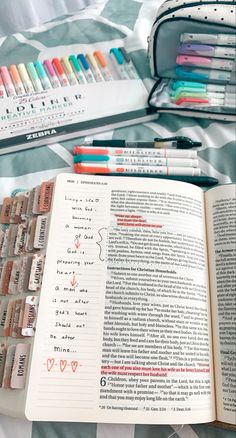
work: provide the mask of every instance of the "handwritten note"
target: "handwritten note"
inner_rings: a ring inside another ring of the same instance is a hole
[[[38,399],[35,409],[42,408],[63,409],[83,409],[92,408],[97,397],[96,390],[99,381],[100,359],[98,351],[101,344],[103,321],[101,314],[103,307],[106,276],[106,239],[109,216],[109,205],[107,193],[107,184],[103,183],[98,186],[90,181],[79,181],[71,175],[63,175],[57,183],[50,227],[50,231],[41,296],[34,351],[31,369],[30,384],[33,388],[32,395],[28,400],[28,409],[32,408],[30,399]]]

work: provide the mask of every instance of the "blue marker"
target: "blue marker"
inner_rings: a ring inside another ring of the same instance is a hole
[[[52,87],[50,82],[48,78],[45,70],[41,62],[40,61],[36,61],[34,64],[36,70],[38,74],[38,76],[44,89],[44,90],[51,89]]]
[[[124,66],[124,59],[122,54],[119,50],[118,48],[113,48],[111,49],[110,50],[110,56],[114,67],[120,79],[125,80],[130,79],[130,78]]]
[[[82,67],[83,72],[85,77],[86,77],[88,83],[92,83],[96,82],[92,72],[90,66],[88,62],[83,54],[79,54],[77,57],[78,61],[79,59],[80,64]]]
[[[177,66],[175,70],[177,76],[181,78],[186,79],[197,80],[202,81],[210,79],[226,81],[229,81],[231,77],[231,72],[227,71],[223,71],[211,69],[191,68],[185,68]]]

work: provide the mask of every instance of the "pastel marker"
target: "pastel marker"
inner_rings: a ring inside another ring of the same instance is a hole
[[[200,98],[184,97],[182,97],[176,101],[175,102],[176,105],[187,106],[197,105],[198,106],[204,105],[211,106],[222,106],[226,105],[224,101],[225,100],[220,99]],[[230,103],[231,102],[227,103],[227,106],[231,107],[233,105]]]
[[[236,46],[236,37],[235,33],[229,34],[207,34],[189,33],[185,33],[180,35],[180,41],[184,43],[196,43],[214,45]]]
[[[67,78],[63,68],[58,58],[53,58],[52,63],[59,79],[61,86],[64,87],[69,85],[69,82]]]
[[[16,92],[10,76],[10,75],[6,66],[4,66],[0,68],[0,72],[2,77],[2,81],[4,85],[8,97],[15,96],[16,94]]]
[[[207,99],[216,99],[228,105],[230,105],[234,103],[236,104],[236,94],[218,93],[213,92],[199,93],[195,93],[192,91],[190,92],[184,92],[178,93],[174,96],[172,96],[172,100],[177,100],[184,97],[189,98],[193,97]]]
[[[126,165],[124,166],[120,165],[95,164],[78,163],[74,165],[74,171],[77,173],[102,174],[108,174],[112,173],[123,174],[129,174],[131,175],[136,173],[144,175],[182,175],[197,176],[201,174],[201,170],[199,168],[185,167],[177,167],[155,166],[146,166]]]
[[[130,79],[128,74],[124,66],[123,56],[122,55],[120,51],[116,48],[112,48],[111,50],[110,48],[110,56],[114,67],[120,79],[125,80]]]
[[[236,91],[236,86],[234,85],[228,85],[208,84],[199,82],[183,81],[177,81],[173,82],[172,87],[173,90],[177,90],[181,88],[201,89],[202,90],[203,89],[207,91],[220,92],[227,92],[231,93]]]
[[[0,76],[0,98],[3,98],[7,96],[7,95],[4,84],[3,83],[1,76],[1,73]]]
[[[9,71],[14,85],[17,95],[22,95],[26,93],[23,85],[18,71],[16,66],[12,64],[11,66],[10,64]]]
[[[176,63],[179,65],[186,65],[202,67],[222,70],[226,70],[230,71],[235,70],[235,61],[222,59],[218,59],[202,57],[194,56],[182,55],[178,55],[176,59]]]
[[[146,157],[124,156],[92,155],[81,154],[83,155],[78,155],[74,157],[74,163],[92,162],[93,163],[103,163],[119,165],[120,164],[124,165],[128,165],[135,164],[133,165],[152,166],[183,167],[198,167],[198,160],[191,159],[185,158],[170,158]]]
[[[70,55],[69,58],[69,60],[75,75],[80,85],[81,84],[86,84],[87,82],[81,69],[81,67],[78,61],[76,56],[74,55]]]
[[[58,78],[55,71],[53,66],[50,60],[45,60],[43,64],[48,75],[50,81],[53,88],[57,88],[61,86]]]
[[[119,49],[118,49],[121,53],[124,59],[125,60],[124,65],[125,68],[128,73],[130,79],[140,79],[138,74],[135,68],[131,58],[130,56],[124,47],[119,47]]]
[[[213,46],[197,44],[180,44],[178,51],[179,54],[192,55],[198,56],[215,57],[221,58],[234,59],[236,56],[236,48],[230,47],[217,46]]]
[[[106,60],[101,51],[97,50],[99,51],[95,51],[93,54],[97,61],[97,62],[102,74],[105,81],[112,81],[113,79],[113,77],[109,69],[108,68]]]
[[[148,157],[157,158],[161,157],[166,158],[197,158],[197,150],[172,149],[165,148],[163,149],[158,149],[154,148],[154,141],[152,148],[124,147],[100,147],[92,146],[94,147],[86,146],[78,146],[74,147],[73,153],[81,155],[83,154],[90,155],[96,155],[96,156],[100,155],[104,157],[106,155],[118,157],[127,156]]]
[[[61,62],[67,77],[70,84],[71,85],[77,85],[78,83],[78,82],[74,73],[71,65],[68,58],[67,57],[63,57],[62,59],[61,57]]]
[[[84,55],[83,54],[79,54],[77,57],[82,67],[82,69],[88,83],[92,83],[96,82],[92,72],[90,66],[87,61]]]
[[[103,82],[104,80],[104,79],[98,67],[95,57],[91,53],[87,53],[86,56],[87,61],[89,64],[93,74],[96,81],[97,82]]]
[[[51,89],[52,87],[52,86],[49,80],[46,72],[41,62],[40,61],[36,61],[34,65],[37,72],[38,76],[40,80],[44,90]]]
[[[225,71],[207,69],[182,67],[177,67],[175,70],[177,76],[184,79],[197,80],[219,80],[227,82],[231,80],[232,75],[233,76],[231,72]]]
[[[33,93],[34,92],[34,88],[32,83],[29,77],[28,73],[24,64],[23,63],[19,63],[21,64],[18,64],[18,69],[20,76],[22,80],[23,85],[27,94],[29,93]]]
[[[34,87],[34,89],[36,92],[40,92],[43,91],[43,88],[41,83],[34,65],[33,62],[29,62],[28,64],[27,62],[27,69],[31,80]]]

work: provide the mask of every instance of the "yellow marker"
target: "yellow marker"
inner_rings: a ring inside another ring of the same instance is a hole
[[[78,83],[78,82],[74,73],[71,65],[68,58],[66,57],[62,57],[61,60],[64,70],[69,81],[70,85],[77,85]]]
[[[22,63],[20,64],[18,64],[18,69],[20,76],[22,80],[23,85],[25,89],[26,93],[32,93],[34,92],[34,88],[32,83],[29,77],[28,73],[24,64]]]
[[[95,80],[98,82],[104,81],[104,79],[98,67],[97,63],[93,54],[89,53],[87,55],[86,53],[86,58],[89,64],[94,76]]]

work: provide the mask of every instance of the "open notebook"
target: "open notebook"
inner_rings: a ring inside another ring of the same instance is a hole
[[[204,192],[198,187],[181,182],[156,179],[141,178],[61,174],[53,181],[47,182],[25,193],[20,193],[14,198],[5,198],[1,212],[0,250],[2,255],[0,285],[1,300],[0,315],[0,412],[9,415],[26,417],[30,420],[164,424],[202,423],[216,420],[230,424],[235,423],[235,351],[234,340],[235,296],[235,185],[219,186]]]

